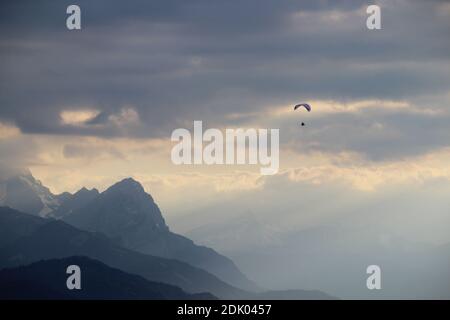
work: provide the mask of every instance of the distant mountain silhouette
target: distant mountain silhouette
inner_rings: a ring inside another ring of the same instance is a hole
[[[183,261],[206,270],[217,276],[228,283],[246,290],[258,290],[259,288],[242,274],[232,261],[226,257],[219,254],[211,248],[197,245],[189,239],[180,235],[171,232],[166,224],[159,208],[150,195],[146,193],[141,185],[130,177],[115,184],[86,204],[65,213],[60,208],[55,215],[62,216],[64,221],[80,229],[103,233],[123,246],[144,253]]]
[[[190,293],[209,292],[220,298],[240,298],[247,293],[224,282],[213,275],[201,269],[179,261],[140,253],[121,247],[103,235],[80,230],[61,221],[53,220],[48,220],[19,212],[10,208],[0,207],[0,225],[3,230],[8,230],[7,235],[0,237],[0,268],[14,267],[44,260],[74,256],[86,256],[100,261],[114,268],[118,268],[128,273],[139,275],[151,281],[161,282],[177,286]]]
[[[64,259],[75,256],[82,256],[97,260],[113,268],[119,269],[126,273],[140,276],[149,281],[164,283],[179,287],[189,293],[197,293],[208,292],[219,298],[226,299],[327,299],[331,297],[319,291],[294,290],[262,292],[258,293],[241,290],[226,283],[206,271],[177,260],[158,257],[133,251],[122,247],[101,233],[96,233],[80,230],[59,220],[42,218],[31,215],[6,207],[0,207],[0,269],[17,267],[44,260],[55,259]],[[212,298],[207,294],[202,294],[193,298]],[[5,294],[6,298],[20,295],[19,290],[11,295]],[[33,289],[34,285],[30,284],[30,290],[35,290],[36,295],[41,292],[37,289]],[[112,298],[115,292],[110,292]],[[53,291],[49,289],[54,294],[60,294]],[[13,289],[15,284],[10,284]],[[111,291],[117,290],[111,287]],[[117,295],[121,294],[119,289]]]
[[[130,178],[120,181],[101,194],[95,189],[90,190],[83,188],[74,194],[66,192],[59,195],[55,195],[39,181],[34,178],[28,170],[0,181],[0,205],[7,206],[23,212],[43,217],[61,219],[83,230],[103,233],[122,246],[144,253],[183,261],[208,271],[225,281],[243,289],[256,291],[260,289],[256,284],[248,279],[236,266],[233,261],[210,248],[197,245],[191,240],[183,236],[171,232],[166,224],[158,207],[151,196],[147,194],[138,182]]]
[[[199,294],[188,294],[178,287],[156,282],[151,282],[139,276],[126,273],[122,271],[108,266],[98,261],[85,257],[70,257],[62,259],[56,259],[41,261],[25,266],[9,269],[0,270],[0,299],[101,299],[156,299],[161,300],[172,299],[215,299],[215,297],[207,293]],[[66,270],[69,265],[78,265],[81,270],[81,290],[69,290],[66,286],[67,275]]]

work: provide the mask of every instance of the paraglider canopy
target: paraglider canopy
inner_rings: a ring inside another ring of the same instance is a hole
[[[305,103],[300,103],[302,104],[298,104],[294,106],[294,110],[298,109],[300,107],[304,107],[309,113],[311,110],[311,106],[309,104]]]

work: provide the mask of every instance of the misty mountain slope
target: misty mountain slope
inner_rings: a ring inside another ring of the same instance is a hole
[[[103,233],[123,246],[143,253],[180,260],[208,271],[229,283],[246,290],[258,290],[259,288],[242,274],[232,261],[226,257],[207,247],[197,245],[191,240],[170,231],[157,205],[151,196],[145,192],[141,185],[135,180],[129,178],[121,181],[112,186],[86,205],[75,210],[62,219],[80,229]]]
[[[8,237],[6,243],[0,243],[0,268],[19,266],[42,260],[75,256],[86,256],[100,261],[114,268],[118,268],[128,273],[139,275],[151,281],[161,282],[177,286],[189,292],[209,292],[218,297],[225,298],[240,298],[247,293],[222,281],[210,273],[180,261],[153,256],[136,252],[121,247],[103,235],[80,230],[61,221],[40,219],[45,222],[36,221],[36,217],[16,211],[11,212],[10,208],[0,208],[0,220],[5,228],[14,229]],[[16,221],[23,218],[24,223],[35,224],[35,230],[11,243],[10,239],[21,232],[21,227],[18,227]]]
[[[0,299],[6,300],[11,299],[156,299],[160,300],[173,299],[215,299],[211,294],[188,294],[178,287],[156,282],[151,282],[139,276],[126,273],[118,269],[112,268],[98,261],[83,257],[69,257],[64,259],[39,261],[26,266],[0,270]],[[67,277],[66,270],[69,265],[76,265],[80,267],[81,273],[81,290],[68,290],[66,286]]]
[[[18,213],[18,211],[7,207],[0,207],[0,248],[5,246],[17,240],[22,237],[30,235],[34,232],[40,227],[48,223],[48,221],[39,217],[24,213]]]
[[[59,195],[60,199],[61,197],[60,204],[56,209],[51,212],[51,216],[55,218],[62,218],[70,214],[74,211],[84,206],[96,198],[99,194],[98,190],[96,189],[89,190],[84,187],[74,194],[66,193]]]
[[[10,207],[20,211],[41,216],[48,216],[50,212],[58,208],[59,204],[58,198],[49,191],[49,189],[42,185],[40,181],[36,180],[29,171],[27,171],[20,174],[8,177],[0,181],[0,205]]]
[[[436,246],[410,242],[374,232],[368,228],[362,229],[358,233],[349,229],[338,230],[329,226],[305,230],[292,234],[287,234],[282,240],[284,245],[268,246],[263,249],[253,248],[237,252],[231,256],[239,262],[243,269],[265,286],[273,288],[314,288],[344,299],[450,299],[450,245]],[[370,265],[377,265],[381,267],[382,290],[368,290],[366,286],[367,275],[366,268]],[[267,274],[274,275],[267,278]]]
[[[118,238],[125,246],[134,245],[140,241],[146,241],[141,238],[147,234],[152,235],[158,232],[166,232],[168,229],[159,209],[151,196],[147,194],[139,183],[131,179],[125,179],[109,188],[100,194],[91,202],[68,215],[63,220],[77,227],[81,227],[87,230],[101,232],[113,238]]]

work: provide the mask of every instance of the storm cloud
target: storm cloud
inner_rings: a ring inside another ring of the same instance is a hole
[[[254,113],[275,106],[313,99],[349,102],[367,99],[417,101],[434,101],[428,108],[448,111],[450,84],[450,40],[450,10],[447,2],[439,1],[381,1],[383,30],[371,32],[365,28],[366,1],[242,1],[170,0],[158,2],[135,1],[132,6],[122,1],[78,1],[82,11],[82,31],[68,31],[65,26],[67,1],[3,1],[1,5],[0,66],[0,119],[14,123],[25,134],[84,135],[106,137],[169,137],[172,130],[194,120],[202,120],[226,126],[237,122],[226,115]],[[328,115],[315,123],[320,134],[311,133],[325,151],[342,148],[360,152],[373,159],[396,155],[403,156],[447,146],[448,138],[442,132],[448,125],[448,114],[434,122],[428,115],[410,114],[406,110],[401,114],[358,113],[349,115]],[[359,135],[369,116],[378,117],[399,132],[399,139],[384,133]],[[64,123],[61,115],[63,111],[94,110],[98,116],[79,125]],[[128,110],[132,110],[135,122],[120,118]],[[345,136],[341,132],[355,132],[359,137]],[[422,133],[423,125],[430,126],[431,130]],[[383,137],[395,141],[387,144]]]

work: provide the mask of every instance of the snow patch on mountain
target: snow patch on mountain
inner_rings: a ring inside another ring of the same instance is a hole
[[[29,171],[13,176],[12,176],[0,181],[0,205],[6,206],[43,217],[47,217],[51,216],[51,212],[59,208],[60,202],[56,196],[52,194],[48,188],[44,186],[41,182],[33,177]]]

